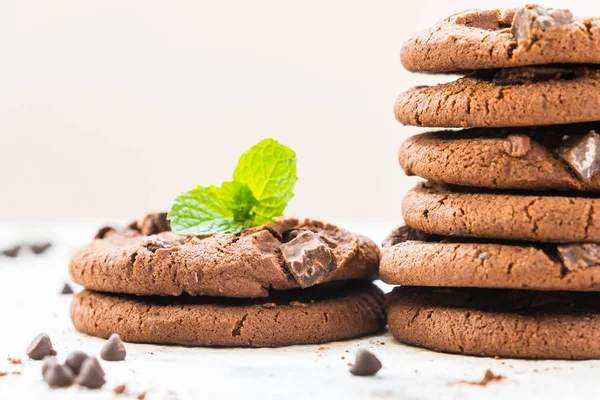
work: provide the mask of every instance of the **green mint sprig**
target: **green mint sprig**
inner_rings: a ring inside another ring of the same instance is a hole
[[[233,175],[233,181],[225,182],[220,186],[199,186],[178,196],[175,201],[168,215],[172,231],[181,235],[207,235],[217,233],[238,233],[243,229],[272,222],[275,217],[282,215],[289,201],[294,195],[293,191],[297,180],[296,155],[293,150],[273,139],[264,139],[254,146],[241,156]]]

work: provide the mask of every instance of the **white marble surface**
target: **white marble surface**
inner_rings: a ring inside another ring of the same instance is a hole
[[[146,399],[250,399],[254,398],[317,399],[416,399],[439,398],[463,399],[548,398],[593,398],[599,396],[600,383],[600,362],[535,361],[503,360],[440,354],[399,344],[389,334],[317,346],[298,346],[276,349],[219,349],[127,344],[128,356],[126,361],[117,363],[102,362],[107,375],[107,383],[102,389],[93,391],[75,387],[52,390],[41,380],[41,363],[26,359],[25,349],[32,338],[43,330],[51,336],[61,362],[70,350],[79,349],[97,355],[104,340],[80,334],[72,327],[68,314],[70,297],[58,295],[64,281],[68,279],[67,264],[69,256],[75,248],[89,239],[97,223],[27,224],[0,224],[0,248],[18,240],[49,238],[56,245],[43,256],[25,254],[13,260],[0,257],[0,370],[10,373],[0,378],[0,399],[43,398],[91,398],[114,399],[113,387],[120,384],[127,384],[127,398],[135,398],[138,393],[147,392]],[[348,364],[359,347],[373,350],[385,366],[376,377],[355,377],[348,373]],[[347,227],[364,233],[379,241],[394,224],[375,221],[345,221]],[[458,382],[465,380],[479,381],[487,368],[507,378],[482,387]],[[8,355],[23,359],[22,365],[11,365],[7,359]]]

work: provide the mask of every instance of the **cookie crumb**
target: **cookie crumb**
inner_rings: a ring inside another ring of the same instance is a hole
[[[341,356],[341,359],[344,360],[345,360],[345,356]]]
[[[15,357],[8,356],[7,359],[8,360],[10,364],[22,364],[22,360],[18,358],[13,358]]]
[[[487,369],[482,379],[478,381],[465,381],[465,380],[458,382],[461,383],[479,386],[486,386],[491,382],[495,381],[499,381],[505,379],[506,377],[502,375],[498,375],[494,374],[491,370]]]
[[[10,374],[15,375],[20,375],[23,373],[20,371],[14,371]]]
[[[126,390],[126,386],[125,384],[121,384],[119,385],[118,385],[113,388],[113,392],[118,395],[124,394]]]
[[[1,377],[5,376],[9,373],[5,371],[0,371],[0,377]]]
[[[500,358],[500,357],[496,355],[494,358],[495,360],[499,360]]]
[[[137,400],[144,400],[146,396],[146,392],[141,392],[143,393],[140,393],[136,396]]]

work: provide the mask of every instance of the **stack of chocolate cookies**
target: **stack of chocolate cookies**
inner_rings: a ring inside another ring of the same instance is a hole
[[[531,5],[516,10],[470,11],[456,14],[410,39],[402,48],[401,63],[410,71],[427,73],[464,72],[465,78],[431,87],[415,87],[398,96],[394,113],[401,123],[415,126],[468,129],[430,132],[409,138],[400,149],[400,163],[406,173],[428,179],[407,194],[403,202],[404,225],[385,241],[381,267],[382,280],[400,286],[391,295],[388,322],[392,334],[402,342],[446,352],[504,357],[579,359],[600,358],[600,249],[600,121],[600,38],[600,18],[574,18],[571,12]]]
[[[124,341],[199,346],[241,346],[268,347],[342,340],[380,331],[386,326],[386,316],[382,293],[371,281],[377,274],[380,255],[378,246],[368,239],[332,225],[312,220],[282,219],[267,225],[247,229],[238,234],[218,234],[201,237],[176,235],[171,230],[165,214],[150,214],[124,228],[106,227],[99,230],[94,240],[75,254],[70,263],[71,278],[86,289],[75,296],[71,309],[71,318],[76,329],[87,334],[107,338],[116,332]]]

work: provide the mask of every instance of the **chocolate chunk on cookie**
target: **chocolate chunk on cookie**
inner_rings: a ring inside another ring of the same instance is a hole
[[[237,235],[229,234],[218,234],[206,237],[181,237],[169,231],[155,233],[156,229],[145,230],[148,236],[137,230],[113,231],[95,240],[74,255],[70,264],[72,280],[88,289],[106,292],[146,295],[178,295],[182,294],[253,298],[267,296],[270,289],[281,290],[308,286],[312,284],[353,279],[371,279],[377,275],[379,252],[377,245],[365,237],[353,234],[335,226],[312,220],[284,219],[267,225],[248,229]],[[309,247],[300,248],[300,238],[309,238],[301,246]],[[295,250],[295,257],[289,258]]]
[[[103,294],[86,290],[76,295],[71,306],[71,316],[74,326],[81,332],[105,338],[116,332],[126,341],[133,342],[203,346],[275,347],[298,344],[319,343],[347,339],[381,331],[385,325],[385,310],[382,292],[375,285],[365,282],[350,282],[334,287],[320,285],[305,289],[295,289],[275,293],[267,299],[241,299],[213,298],[204,296],[148,297]]]
[[[319,237],[319,235],[311,231],[303,231],[295,236],[291,241],[281,244],[280,249],[286,265],[288,269],[301,287],[305,288],[322,282],[335,270],[337,263],[334,254],[328,244]]]
[[[591,359],[600,358],[600,293],[559,292],[541,292],[489,289],[446,289],[399,287],[392,292],[389,298],[389,310],[388,323],[391,333],[401,342],[442,352],[495,357],[545,359]]]
[[[565,190],[600,191],[600,136],[594,131],[600,128],[597,123],[548,127],[501,129],[491,129],[487,128],[458,131],[441,131],[422,134],[411,137],[402,144],[399,154],[400,165],[408,175],[417,175],[432,181],[455,185],[496,189],[535,190]]]
[[[566,73],[557,73],[554,67],[536,67],[536,72],[529,81],[522,73],[517,80],[510,79],[510,72],[494,71],[476,74],[461,78],[455,81],[434,86],[422,86],[407,90],[397,98],[394,109],[397,120],[406,125],[429,127],[508,127],[567,124],[600,120],[600,109],[597,105],[600,100],[600,71],[596,67],[584,66],[574,66]]]
[[[401,62],[407,70],[418,72],[451,72],[481,69],[506,68],[535,65],[558,64],[600,64],[600,18],[576,18],[567,10],[545,8],[538,5],[528,5],[519,9],[497,10],[470,10],[455,14],[439,22],[432,27],[416,34],[403,45],[401,52]]]
[[[384,248],[380,268],[381,279],[386,283],[407,286],[460,287],[472,287],[541,290],[550,291],[600,291],[600,246],[591,243],[562,245],[524,242],[507,242],[475,240],[456,238],[428,236],[428,240],[417,240],[407,241]]]
[[[600,209],[600,199],[589,194],[571,193],[561,195],[545,193],[535,194],[519,192],[501,192],[454,187],[429,183],[420,185],[408,192],[404,199],[402,208],[404,221],[411,227],[431,234],[458,237],[470,237],[564,243],[585,242],[600,243],[600,214],[595,211]]]

